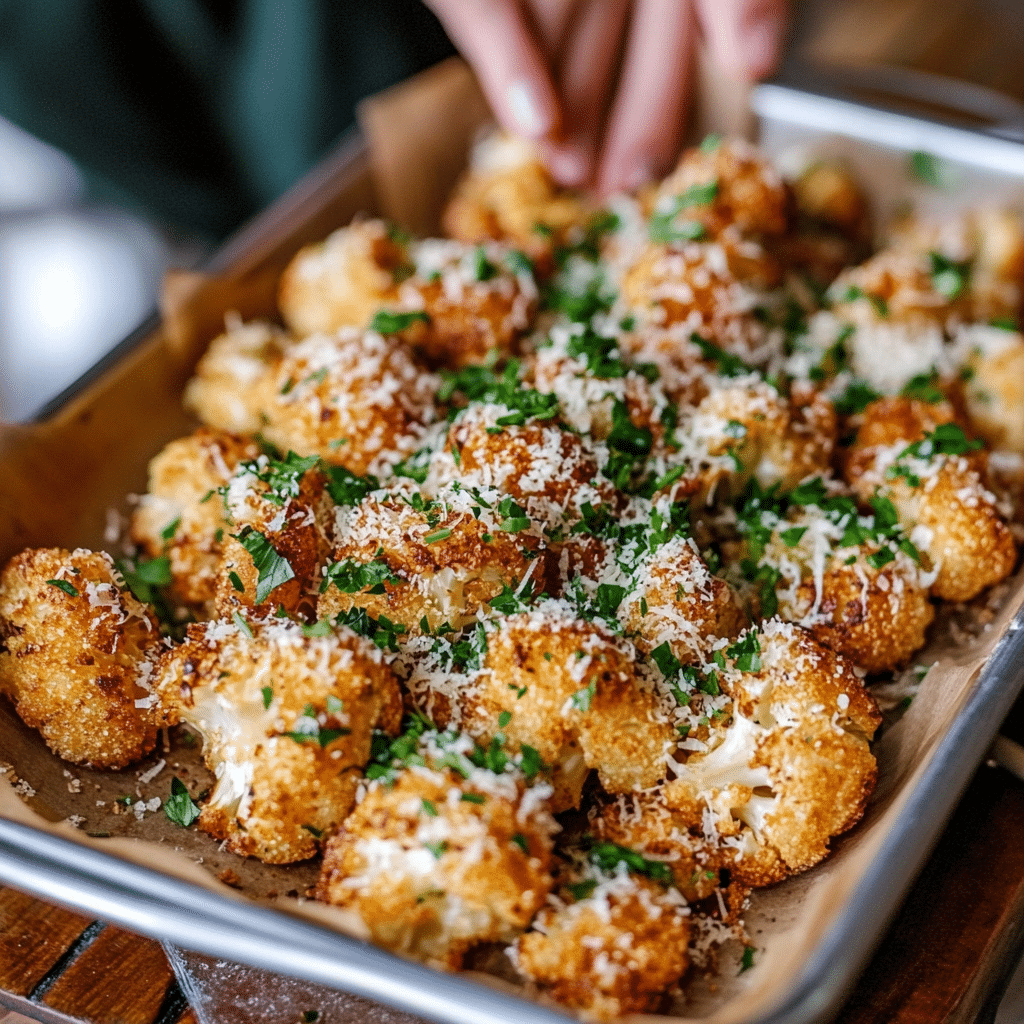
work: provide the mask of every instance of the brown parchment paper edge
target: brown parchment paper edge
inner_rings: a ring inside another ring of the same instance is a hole
[[[250,315],[270,315],[274,301],[274,281],[286,258],[300,245],[344,223],[358,208],[377,209],[419,233],[436,230],[440,207],[465,159],[472,137],[486,115],[486,107],[466,67],[453,60],[364,103],[360,113],[372,174],[356,168],[349,180],[323,184],[322,194],[274,225],[275,237],[255,235],[246,260],[215,275],[177,275],[164,291],[164,326],[53,419],[38,425],[0,428],[0,559],[30,545],[101,545],[103,511],[129,490],[143,487],[145,462],[168,440],[192,429],[179,407],[180,391],[202,348],[231,309]],[[759,895],[751,915],[760,951],[755,968],[740,978],[721,976],[718,991],[696,1001],[687,1016],[636,1016],[649,1023],[686,1020],[731,1024],[768,1011],[787,991],[859,882],[950,725],[969,696],[973,680],[1024,597],[1024,580],[1019,579],[987,632],[963,651],[946,650],[925,679],[919,696],[904,719],[881,740],[877,751],[882,768],[880,788],[861,825],[839,843],[836,854],[811,872]],[[125,839],[94,840],[68,825],[49,821],[26,806],[0,775],[0,814],[214,890],[235,894],[187,856],[151,842]],[[289,912],[363,938],[363,928],[335,909],[280,899]],[[700,115],[702,129],[731,130],[713,112]],[[716,93],[716,109],[742,110],[742,103],[727,103]],[[479,975],[483,982],[508,991],[507,983]],[[30,776],[33,765],[14,766]],[[702,70],[702,83],[715,77]]]

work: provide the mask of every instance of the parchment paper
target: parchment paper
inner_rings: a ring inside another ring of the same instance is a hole
[[[369,162],[336,159],[246,230],[230,247],[214,275],[179,275],[169,281],[164,303],[165,325],[49,421],[36,425],[0,427],[0,562],[29,546],[105,547],[104,530],[112,509],[126,511],[125,494],[144,490],[146,462],[168,441],[194,427],[180,409],[180,392],[204,346],[219,329],[227,310],[266,315],[274,311],[275,277],[290,255],[302,244],[348,222],[357,211],[380,212],[420,232],[435,231],[443,199],[452,188],[486,108],[467,68],[454,60],[365,103],[360,114],[370,146]],[[210,782],[196,749],[180,731],[142,763],[122,772],[89,771],[65,765],[0,701],[0,813],[214,889],[232,888],[361,937],[359,924],[338,910],[297,901],[316,876],[316,864],[273,868],[222,853],[208,836],[170,824],[161,810],[147,810],[146,801],[167,797],[174,775],[199,794]],[[701,1019],[730,1024],[764,1012],[782,997],[857,885],[967,695],[981,665],[1024,597],[1024,580],[1017,578],[1001,610],[976,642],[943,651],[906,716],[877,744],[881,782],[862,824],[836,844],[836,854],[812,872],[755,895],[747,920],[757,952],[754,969],[739,976],[727,958],[718,977],[694,981],[676,1018],[648,1017],[644,1020]],[[715,120],[705,107],[700,128],[735,128]],[[716,107],[735,112],[744,108],[716,94]],[[928,663],[936,655],[924,651],[919,660]]]

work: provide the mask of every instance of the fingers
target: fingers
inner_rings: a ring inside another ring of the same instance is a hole
[[[788,4],[783,0],[696,0],[697,11],[713,60],[727,71],[752,81],[770,74],[777,65],[781,52],[788,21]]]
[[[598,171],[598,190],[604,194],[622,189],[634,189],[669,167],[681,144],[690,85],[689,66],[693,40],[693,19],[690,4],[679,0],[636,0],[632,24],[623,61],[618,90],[612,105]]]
[[[519,4],[512,0],[427,0],[428,4],[441,21],[455,45],[474,68],[484,92],[499,123],[507,130],[533,140],[554,137],[560,129],[561,110],[544,55],[532,33]]]
[[[564,139],[546,149],[546,158],[552,174],[562,185],[579,186],[589,183],[594,177],[598,150],[609,100],[619,69],[619,56],[627,20],[628,0],[588,0],[577,6],[562,45],[557,85],[562,103],[565,131]]]

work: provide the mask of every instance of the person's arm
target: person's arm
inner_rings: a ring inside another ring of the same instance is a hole
[[[701,31],[718,61],[739,76],[754,79],[770,72],[778,57],[786,24],[787,0],[522,0],[427,0],[475,71],[499,122],[508,130],[540,142],[553,176],[565,185],[594,185],[602,192],[634,187],[667,168],[679,150],[689,97],[691,59],[695,34]]]

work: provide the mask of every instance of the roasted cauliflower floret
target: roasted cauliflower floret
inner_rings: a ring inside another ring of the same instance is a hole
[[[255,459],[260,452],[255,444],[224,432],[201,428],[192,435],[171,442],[150,462],[148,492],[142,496],[131,521],[130,538],[149,559],[165,556],[169,559],[172,580],[170,593],[175,600],[206,617],[210,618],[224,536],[230,529],[223,504],[216,492],[226,485],[240,461]]]
[[[456,419],[449,432],[447,448],[457,468],[456,475],[463,486],[492,489],[512,498],[523,510],[528,519],[550,530],[577,522],[585,502],[593,505],[614,504],[617,500],[614,486],[601,472],[598,451],[584,439],[554,422],[536,422],[502,425],[500,421],[508,418],[509,410],[501,406],[473,405]]]
[[[986,325],[970,325],[959,332],[956,343],[967,350],[967,357],[959,369],[960,391],[968,423],[972,430],[994,449],[1024,454],[1024,336],[1017,332]]]
[[[452,723],[486,745],[496,741],[514,751],[531,752],[552,768],[556,810],[577,805],[588,770],[596,767],[602,785],[613,793],[649,787],[665,776],[667,751],[672,747],[673,731],[657,700],[634,671],[635,653],[606,629],[576,618],[567,603],[546,600],[530,611],[507,616],[488,630],[478,626],[462,658],[460,649],[448,653],[440,643],[415,665],[407,684],[418,704],[430,707],[431,690],[439,691]],[[465,676],[451,678],[443,667],[461,659]]]
[[[592,865],[575,868],[551,905],[541,910],[531,931],[521,937],[509,953],[519,972],[563,1004],[579,1010],[586,1020],[610,1020],[621,1015],[656,1009],[665,994],[686,972],[689,965],[690,909],[677,889],[629,872],[624,861],[608,872]]]
[[[264,400],[268,377],[292,341],[281,329],[263,321],[244,322],[236,315],[228,315],[225,332],[213,340],[197,366],[195,374],[185,388],[183,406],[210,427],[235,434],[253,434],[261,429],[260,411]]]
[[[122,768],[141,758],[152,749],[165,715],[151,685],[155,663],[165,644],[151,610],[132,595],[108,554],[86,550],[36,549],[24,551],[9,562],[0,575],[0,692],[9,695],[25,724],[38,729],[52,750],[67,761],[103,768]]]
[[[378,766],[378,775],[327,847],[316,898],[357,912],[379,946],[455,971],[469,947],[482,942],[508,942],[528,926],[552,887],[551,860],[553,837],[560,829],[549,812],[550,787],[541,781],[529,787],[520,771],[513,768],[498,772],[478,765],[480,752],[467,736],[427,732],[400,751],[412,768]],[[379,759],[387,761],[405,736]]]
[[[734,700],[729,724],[711,728],[704,752],[693,752],[685,763],[675,765],[676,778],[666,783],[660,795],[666,807],[678,813],[677,827],[701,831],[706,839],[733,853],[731,875],[743,885],[764,886],[813,866],[827,854],[830,838],[849,829],[860,819],[878,773],[868,742],[881,720],[876,705],[847,661],[819,643],[800,627],[773,619],[718,652],[721,687]]]
[[[789,221],[787,189],[777,170],[752,146],[740,140],[729,140],[716,145],[687,150],[672,173],[659,184],[655,200],[655,210],[679,197],[692,196],[704,189],[708,193],[706,201],[686,204],[687,216],[693,214],[709,233],[718,234],[732,225],[744,235],[759,236],[780,235],[786,231]]]
[[[562,421],[574,429],[597,440],[607,440],[624,411],[634,425],[651,430],[653,439],[665,435],[664,421],[676,412],[659,379],[661,373],[655,364],[633,359],[623,348],[618,337],[601,335],[581,324],[557,324],[550,330],[548,342],[536,352],[530,364],[529,373],[537,391],[557,397]]]
[[[861,238],[866,234],[870,224],[866,197],[850,170],[844,165],[834,160],[819,160],[807,167],[793,183],[793,193],[797,210],[802,216],[840,230],[849,237]]]
[[[724,250],[717,244],[694,243],[653,244],[645,249],[622,275],[621,296],[624,305],[635,315],[646,330],[672,328],[685,335],[695,332],[732,352],[749,352],[763,339],[764,329],[751,313],[758,303],[758,295],[741,284],[730,271]]]
[[[287,325],[299,337],[320,333],[330,334],[343,327],[365,328],[380,308],[397,303],[398,284],[413,271],[403,237],[382,220],[357,221],[332,233],[326,240],[302,248],[291,261],[281,278],[278,298],[280,310]]]
[[[400,339],[345,328],[334,335],[314,335],[295,345],[275,367],[260,412],[265,421],[262,431],[267,440],[285,452],[294,451],[302,456],[319,455],[328,463],[340,465],[357,474],[378,473],[412,454],[422,443],[424,428],[434,417],[434,397],[440,381],[420,367]]]
[[[731,858],[703,837],[688,830],[685,823],[680,827],[677,817],[665,803],[660,789],[634,794],[621,794],[604,802],[591,813],[588,826],[598,843],[597,854],[603,853],[602,846],[606,844],[635,851],[652,863],[661,864],[671,873],[671,881],[688,902],[696,902],[712,895],[721,883],[720,869]]]
[[[737,526],[744,539],[740,553],[729,560],[750,593],[758,615],[802,623],[817,638],[870,673],[897,668],[925,643],[925,631],[935,615],[927,590],[934,578],[930,565],[901,526],[894,505],[883,496],[872,496],[869,513],[863,513],[842,485],[815,476],[789,492],[753,487],[737,506]]]
[[[405,336],[434,365],[456,367],[486,363],[496,352],[508,356],[516,349],[519,338],[531,328],[536,313],[538,294],[530,259],[520,252],[494,242],[471,246],[452,240],[430,239],[412,244],[411,253],[417,272],[400,287],[401,308],[423,312],[425,319],[412,322]]]
[[[945,600],[966,601],[1010,574],[1017,560],[1014,537],[997,509],[995,498],[983,484],[984,457],[979,451],[982,443],[971,441],[951,419],[949,407],[942,404],[936,406],[911,399],[881,399],[868,405],[847,457],[846,477],[863,502],[868,503],[876,492],[888,498],[897,511],[900,523],[920,550],[926,552],[937,572],[930,593]]]
[[[447,623],[449,629],[459,629],[474,620],[488,602],[508,588],[516,589],[529,573],[542,580],[544,570],[531,564],[540,554],[539,529],[522,520],[522,510],[495,491],[473,493],[456,486],[440,492],[435,499],[425,499],[417,492],[370,495],[357,505],[337,510],[337,540],[320,586],[318,613],[322,619],[357,607],[401,625],[403,633],[423,633],[423,622],[433,632]]]
[[[184,643],[163,655],[154,682],[171,715],[199,732],[204,740],[203,758],[217,782],[202,808],[198,825],[233,852],[271,863],[288,863],[311,858],[319,848],[318,837],[332,835],[349,811],[371,750],[371,734],[375,728],[393,734],[398,731],[402,699],[396,680],[372,644],[345,627],[323,636],[307,636],[299,625],[285,619],[245,622],[237,612],[234,620],[190,625]]]
[[[469,170],[458,185],[443,214],[443,226],[446,234],[463,242],[476,243],[492,239],[506,242],[523,250],[533,258],[549,263],[554,246],[564,241],[568,232],[585,221],[588,210],[583,200],[556,187],[539,156],[529,142],[507,135],[496,133],[479,141],[472,150]]]
[[[701,661],[717,638],[736,636],[747,625],[747,617],[735,592],[727,582],[711,574],[691,538],[676,536],[647,556],[637,565],[625,597],[617,611],[619,620],[628,632],[636,635],[635,643],[642,651],[649,651],[667,642],[674,655],[684,662]]]
[[[229,618],[240,607],[268,614],[280,606],[290,613],[308,612],[315,603],[315,595],[333,534],[334,505],[328,492],[328,474],[333,467],[321,470],[318,456],[303,458],[291,453],[282,460],[262,454],[239,465],[218,496],[227,517],[216,584],[215,604],[218,617]]]

